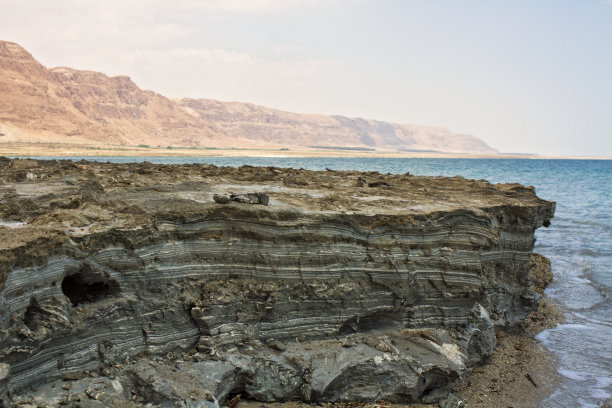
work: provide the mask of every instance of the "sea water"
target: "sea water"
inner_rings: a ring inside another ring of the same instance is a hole
[[[364,158],[206,157],[79,157],[72,160],[84,159],[100,161],[125,162],[148,161],[154,163],[180,164],[185,163],[207,163],[225,166],[239,166],[243,165],[289,167],[317,170],[321,169],[375,171],[383,173],[406,173],[433,176],[462,176],[466,178],[485,179],[493,183],[517,182],[535,187],[538,197],[557,202],[556,212],[550,227],[537,229],[535,250],[551,260],[554,278],[546,293],[560,305],[566,317],[565,322],[556,328],[542,332],[536,337],[559,357],[558,371],[562,379],[557,388],[541,406],[554,408],[577,407],[593,408],[601,406],[612,396],[612,161],[602,160],[476,159]]]

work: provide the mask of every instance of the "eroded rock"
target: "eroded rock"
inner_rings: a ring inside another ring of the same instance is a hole
[[[40,161],[30,167],[37,179],[13,177],[11,161],[0,161],[0,221],[0,268],[0,362],[11,369],[0,381],[0,399],[81,406],[165,406],[218,407],[234,394],[263,401],[415,401],[464,377],[468,369],[487,360],[495,345],[495,331],[523,320],[538,297],[529,287],[529,267],[535,229],[550,222],[555,204],[537,198],[533,190],[514,184],[494,186],[484,181],[336,171],[314,172],[290,169],[224,168],[194,165],[177,166]],[[355,180],[368,178],[376,187],[355,189]]]
[[[213,200],[218,203],[223,204],[227,204],[231,202],[235,202],[247,204],[259,204],[267,206],[269,202],[269,198],[267,194],[263,193],[248,193],[244,194],[213,194]]]
[[[0,407],[8,406],[8,386],[10,371],[10,365],[5,363],[0,363]]]

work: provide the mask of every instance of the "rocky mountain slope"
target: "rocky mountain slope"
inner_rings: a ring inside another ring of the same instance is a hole
[[[394,151],[411,150],[430,150],[446,152],[492,154],[497,152],[473,136],[456,134],[442,128],[396,124],[370,120],[333,116],[289,113],[250,104],[199,99],[185,99],[174,101],[154,92],[142,90],[127,76],[109,77],[101,73],[61,67],[48,69],[35,60],[26,50],[14,43],[0,41],[0,143],[18,141],[29,142],[80,143],[100,145],[131,145],[206,147],[278,148],[347,147]]]
[[[444,128],[391,123],[374,120],[315,114],[298,114],[240,102],[223,102],[207,99],[182,99],[177,102],[184,109],[211,123],[230,134],[266,143],[307,147],[317,146],[330,148],[338,146],[403,151],[440,151],[445,152],[495,154],[497,151],[488,146],[481,140],[473,136],[453,133]]]
[[[63,68],[47,69],[39,63],[26,51],[15,43],[0,42],[0,133],[4,134],[0,141],[14,140],[135,145],[142,143],[152,144],[194,146],[220,145],[228,141],[232,143],[238,142],[206,122],[186,113],[170,100],[154,92],[140,90],[127,76],[109,77],[101,73]]]

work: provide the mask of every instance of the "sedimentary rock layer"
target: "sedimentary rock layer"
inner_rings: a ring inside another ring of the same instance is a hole
[[[485,181],[366,173],[245,167],[225,168],[203,165],[112,164],[60,161],[0,160],[0,399],[18,401],[33,393],[47,403],[77,404],[79,400],[115,406],[215,406],[235,392],[263,401],[303,400],[308,401],[368,400],[416,401],[432,390],[463,377],[467,370],[489,356],[495,344],[494,329],[518,323],[529,313],[536,295],[529,289],[528,274],[535,229],[550,222],[555,204],[536,198],[533,189],[514,184],[492,185]],[[53,382],[61,378],[72,381],[62,388]]]

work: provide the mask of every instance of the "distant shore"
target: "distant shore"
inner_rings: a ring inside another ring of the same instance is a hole
[[[612,157],[563,156],[532,154],[510,154],[506,153],[494,154],[483,154],[449,153],[430,151],[408,151],[404,152],[392,151],[377,151],[334,148],[335,149],[279,149],[235,148],[203,148],[165,147],[124,146],[41,143],[8,142],[10,143],[0,143],[0,156],[17,157],[41,157],[48,156],[77,157],[100,156],[122,156],[145,157],[149,156],[206,157],[344,157],[367,158],[475,158],[498,159],[573,159],[612,160]]]

